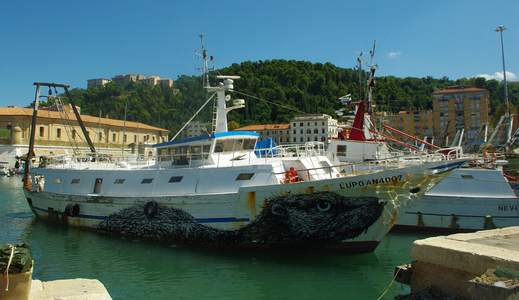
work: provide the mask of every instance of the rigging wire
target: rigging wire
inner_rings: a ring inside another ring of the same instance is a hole
[[[303,113],[304,115],[304,112],[295,108],[284,105],[279,104],[268,100],[264,99],[242,92],[235,90],[231,91],[234,93],[240,94],[244,96],[252,98],[256,100],[262,101],[274,105],[299,113]]]
[[[174,141],[175,139],[187,126],[200,112],[214,97],[216,94],[217,93],[213,93],[206,101],[195,113],[182,127],[170,140],[170,141]]]

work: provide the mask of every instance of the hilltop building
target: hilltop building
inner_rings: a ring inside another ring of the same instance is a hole
[[[91,79],[87,80],[87,88],[91,88],[99,86],[103,86],[108,83],[112,81],[118,84],[127,84],[131,82],[141,82],[148,85],[153,86],[159,85],[165,88],[173,88],[173,80],[168,78],[162,78],[159,76],[147,76],[140,74],[119,74],[121,75],[116,75],[111,79],[101,78]]]
[[[91,79],[87,80],[87,88],[91,88],[99,86],[103,86],[111,81],[110,79],[102,78],[99,78],[95,79]]]
[[[110,153],[115,152],[120,154],[122,149],[128,152],[149,155],[153,144],[166,141],[168,134],[168,130],[137,122],[97,117],[88,115],[81,115],[91,140],[100,153]],[[71,153],[76,145],[82,151],[88,152],[88,148],[82,132],[69,104],[58,109],[54,108],[41,108],[38,112],[38,119],[35,134],[35,151],[37,156],[55,154]],[[0,107],[0,160],[13,162],[15,156],[21,156],[26,154],[28,147],[33,109],[14,107]]]
[[[458,130],[464,129],[465,133],[465,140],[472,141],[477,139],[483,125],[489,123],[489,90],[472,87],[456,86],[452,86],[444,89],[433,92],[433,116],[434,132],[435,136],[443,139],[447,137],[450,141],[455,135]]]

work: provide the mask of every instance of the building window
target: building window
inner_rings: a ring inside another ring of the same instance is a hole
[[[134,135],[134,143],[137,143],[137,140],[138,136],[136,135]]]
[[[128,135],[124,134],[123,139],[123,143],[126,143],[127,141],[127,136]]]
[[[72,139],[76,139],[76,135],[77,133],[75,129],[73,129],[72,134]]]
[[[304,125],[304,123],[302,121],[300,124],[300,127],[303,127]]]
[[[317,126],[317,122],[316,123],[315,121],[314,126]]]
[[[242,180],[250,180],[254,175],[254,173],[240,173],[236,178],[237,181]]]
[[[300,137],[300,142],[304,142],[304,141],[303,137]]]
[[[126,181],[125,180],[124,178],[118,178],[120,179],[116,179],[114,182],[114,184],[122,184]]]
[[[170,177],[170,178],[168,182],[170,183],[174,183],[181,182],[181,181],[183,178],[183,176],[174,176]]]
[[[322,126],[326,125],[325,124],[325,122],[322,122]]]
[[[153,180],[153,178],[144,178],[143,180],[142,178],[141,184],[151,184]]]
[[[294,143],[298,141],[297,140],[294,136],[293,138],[293,141]]]
[[[325,129],[323,127],[322,129],[322,133],[324,134],[325,133]]]
[[[296,134],[296,130],[294,128],[293,133],[294,134]]]
[[[314,134],[318,134],[318,129],[314,129]]]
[[[306,133],[309,134],[311,134],[311,129],[307,129]]]
[[[40,137],[44,137],[44,133],[45,129],[43,126],[40,126],[39,131],[39,135]]]
[[[61,128],[57,128],[56,133],[57,138],[61,138]]]
[[[102,132],[99,132],[98,135],[98,140],[101,142],[103,138],[103,136]]]
[[[116,140],[116,133],[113,133],[112,137],[112,141],[115,142]]]

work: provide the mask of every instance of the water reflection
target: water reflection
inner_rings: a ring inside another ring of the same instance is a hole
[[[356,255],[326,255],[318,253],[301,253],[216,252],[175,247],[133,241],[49,223],[34,219],[23,197],[20,183],[0,182],[0,199],[4,199],[0,205],[2,213],[0,221],[8,223],[8,233],[2,231],[0,241],[17,240],[26,241],[31,245],[36,262],[34,277],[44,280],[63,278],[97,278],[103,282],[115,299],[188,299],[201,298],[224,299],[234,298],[259,299],[335,299],[339,298],[372,299],[377,297],[391,279],[394,266],[408,261],[409,246],[414,236],[393,236],[384,240],[375,253]]]

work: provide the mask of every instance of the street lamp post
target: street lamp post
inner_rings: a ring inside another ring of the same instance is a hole
[[[507,85],[506,75],[505,60],[504,52],[503,35],[503,31],[507,29],[503,25],[499,25],[495,30],[500,33],[501,48],[502,56],[503,77],[504,87],[504,92],[506,108],[507,108],[506,115],[508,116],[510,111],[509,106],[508,92]]]

